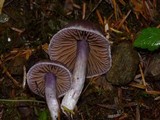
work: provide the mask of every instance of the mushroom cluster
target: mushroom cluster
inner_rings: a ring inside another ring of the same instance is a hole
[[[85,78],[90,78],[96,76],[101,75],[105,73],[110,69],[111,65],[111,59],[110,44],[99,28],[90,22],[82,20],[80,21],[76,21],[69,24],[64,28],[55,34],[52,38],[49,45],[49,55],[51,60],[58,61],[66,65],[72,73],[73,79],[73,81],[71,87],[62,100],[61,107],[61,108],[64,113],[69,112],[64,110],[66,110],[66,107],[69,111],[73,111],[76,105],[81,93],[84,86]]]
[[[80,21],[76,21],[69,24],[64,28],[55,34],[52,38],[50,42],[48,52],[51,60],[59,62],[40,62],[31,67],[27,74],[27,82],[30,88],[34,93],[46,98],[47,104],[51,114],[53,120],[57,120],[59,109],[59,104],[57,98],[65,95],[61,103],[61,109],[65,114],[69,113],[67,112],[72,113],[77,103],[85,83],[85,78],[89,78],[101,75],[105,73],[110,69],[111,65],[111,59],[110,44],[99,28],[92,23],[87,21],[82,20]],[[66,67],[60,64],[58,63],[63,63]]]

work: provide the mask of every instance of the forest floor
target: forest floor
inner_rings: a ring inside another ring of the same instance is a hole
[[[41,98],[30,91],[26,82],[26,74],[30,67],[40,60],[49,59],[48,54],[48,45],[51,38],[55,34],[67,24],[75,20],[84,20],[91,21],[100,27],[105,34],[105,37],[108,38],[111,44],[111,48],[113,49],[115,45],[128,40],[132,45],[140,32],[144,29],[150,27],[160,27],[160,4],[158,0],[129,0],[131,1],[123,0],[116,1],[114,0],[67,0],[5,0],[5,2],[0,1],[0,8],[3,7],[0,11],[0,80],[0,120],[51,120],[45,99]],[[139,55],[137,69],[132,81],[123,85],[115,85],[108,81],[105,75],[100,76],[86,80],[84,88],[75,110],[75,113],[71,119],[61,113],[59,119],[64,120],[70,119],[79,120],[160,120],[160,79],[155,80],[154,76],[147,76],[146,71],[150,70],[149,64],[151,59],[160,55],[160,51],[151,52],[145,49],[145,50],[133,48]],[[156,64],[160,67],[160,61]],[[131,66],[126,66],[127,68]]]

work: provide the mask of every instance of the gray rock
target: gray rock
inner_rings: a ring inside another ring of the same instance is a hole
[[[108,72],[106,76],[108,81],[113,84],[116,85],[124,85],[130,82],[134,79],[136,72],[138,68],[139,61],[139,57],[137,51],[135,51],[131,43],[127,41],[123,41],[117,45],[113,46],[114,47],[112,51],[112,66],[110,70]]]

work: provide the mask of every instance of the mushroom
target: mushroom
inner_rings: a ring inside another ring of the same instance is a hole
[[[30,68],[27,74],[27,81],[28,85],[32,92],[42,97],[45,97],[49,110],[51,114],[52,119],[55,120],[58,118],[59,108],[59,104],[57,98],[61,97],[62,96],[70,89],[71,83],[71,74],[69,70],[58,62],[50,62],[44,61],[46,62],[40,62],[36,64]]]
[[[85,77],[90,78],[96,76],[101,75],[105,73],[110,69],[111,65],[111,59],[110,44],[109,42],[104,36],[100,29],[96,27],[93,23],[86,21],[81,20],[83,21],[76,21],[69,24],[64,28],[55,34],[52,38],[49,45],[49,55],[51,60],[57,60],[61,62],[67,66],[73,74],[73,82],[71,86],[71,89],[67,92],[62,101],[61,106],[62,109],[65,114],[65,112],[66,108],[72,111],[74,110],[83,88],[84,87]]]

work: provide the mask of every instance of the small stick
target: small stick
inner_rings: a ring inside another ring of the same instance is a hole
[[[145,87],[148,85],[146,84],[144,76],[141,65],[139,64],[140,71],[142,79],[142,81]]]
[[[117,105],[116,104],[110,105],[97,104],[98,106],[108,109],[117,109]],[[135,102],[132,102],[122,105],[122,108],[135,106],[139,105]]]
[[[124,17],[118,26],[117,30],[118,29],[119,29],[125,21],[131,12],[131,11],[132,10],[128,11],[127,15]]]
[[[136,106],[136,120],[140,120],[140,113],[139,106]]]
[[[89,15],[84,19],[87,20],[90,16],[98,7],[102,1],[103,0],[99,0],[99,1],[96,5],[92,10]]]
[[[82,19],[85,19],[86,9],[86,4],[87,3],[83,2],[82,13]]]
[[[26,76],[27,72],[26,74],[26,68],[27,67],[23,66],[23,81],[22,88],[24,89],[26,85],[27,74]]]
[[[9,0],[11,1],[6,1],[4,5],[2,6],[4,7],[8,6],[8,5],[14,1],[15,0]]]
[[[17,80],[12,77],[10,73],[6,70],[5,70],[5,74],[10,78],[15,86],[20,87],[21,87],[21,86]],[[3,65],[3,69],[5,69],[5,67]]]
[[[149,86],[150,85],[147,85],[146,81],[145,83],[144,73],[143,73],[141,65],[139,65],[140,70],[142,78],[142,81],[144,85],[146,93],[151,94],[156,94],[154,95],[160,94],[160,91],[148,90]]]
[[[96,13],[98,17],[100,24],[102,24],[103,26],[104,22],[100,13],[99,10],[96,10]]]
[[[20,100],[8,99],[0,99],[0,102],[32,102],[43,103],[47,103],[43,101],[33,100]]]
[[[0,14],[2,14],[2,10],[5,0],[1,0],[0,5]]]

